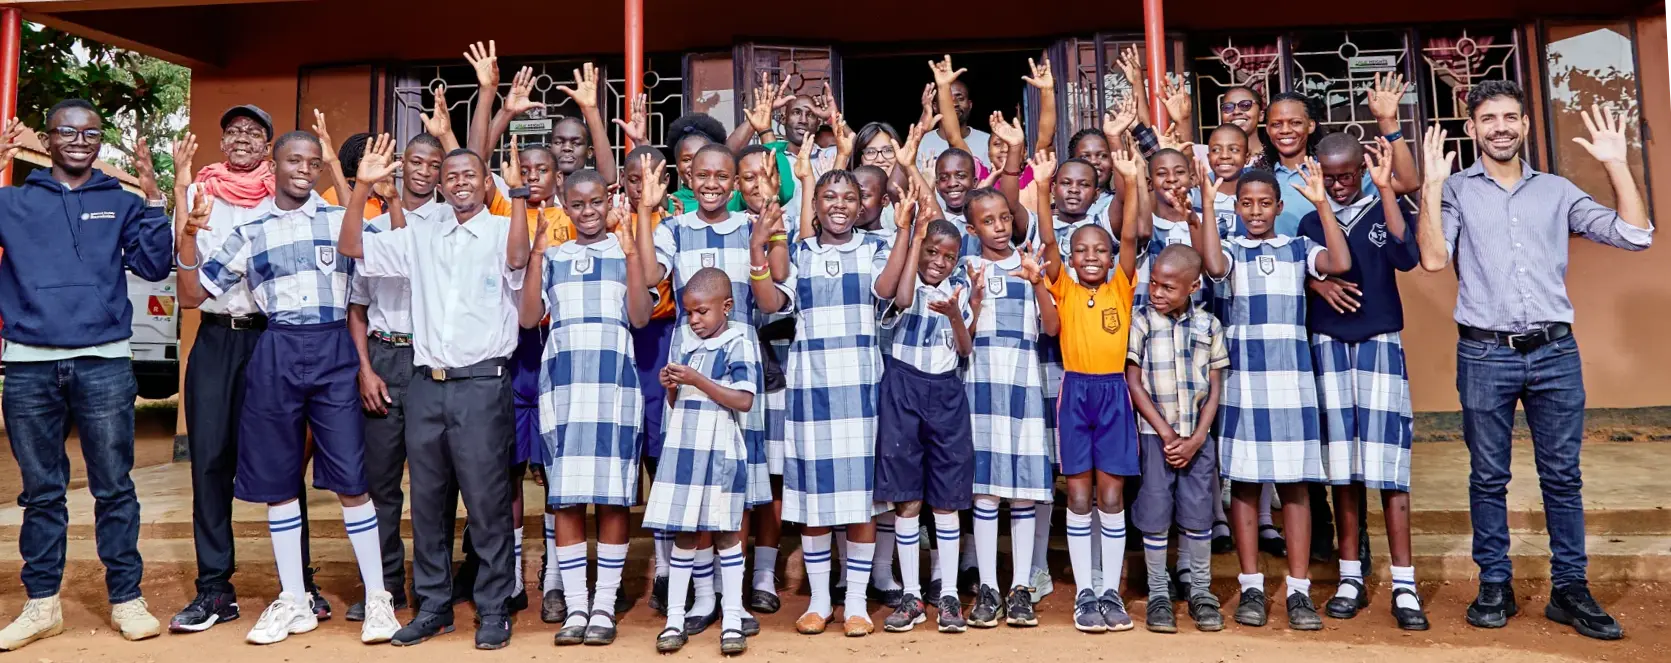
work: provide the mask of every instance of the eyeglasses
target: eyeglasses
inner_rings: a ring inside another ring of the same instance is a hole
[[[1221,113],[1227,115],[1234,112],[1248,112],[1256,105],[1257,101],[1245,99],[1237,102],[1223,102],[1220,107]]]
[[[1325,187],[1337,184],[1348,184],[1358,182],[1361,180],[1363,173],[1362,169],[1358,168],[1348,172],[1337,175],[1330,175],[1325,173],[1320,176]]]
[[[56,135],[60,139],[66,142],[75,142],[78,136],[88,142],[95,143],[101,142],[103,134],[102,129],[89,129],[79,130],[73,127],[67,126],[60,126],[52,130],[52,134]]]
[[[896,150],[891,146],[884,146],[882,147],[862,149],[862,158],[888,158],[893,156]]]

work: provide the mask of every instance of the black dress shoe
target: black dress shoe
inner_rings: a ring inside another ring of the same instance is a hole
[[[1401,630],[1424,631],[1429,629],[1429,623],[1422,609],[1409,609],[1400,607],[1397,602],[1401,594],[1408,594],[1416,598],[1419,604],[1419,596],[1412,590],[1402,587],[1394,589],[1392,596],[1393,601],[1392,614]]]
[[[1234,550],[1234,543],[1233,538],[1228,534],[1223,535],[1217,535],[1212,538],[1211,545],[1211,550],[1212,554],[1216,555],[1228,553]],[[1216,530],[1219,524],[1224,524],[1227,530],[1229,524],[1222,521],[1218,521],[1214,523],[1214,530]]]
[[[759,635],[761,628],[758,619],[746,613],[741,619],[741,630],[746,637],[753,637]]]
[[[1512,585],[1507,582],[1498,583],[1490,582],[1481,582],[1477,596],[1467,609],[1466,618],[1469,624],[1482,628],[1503,628],[1509,619],[1519,613]]]
[[[527,609],[529,604],[528,594],[525,589],[522,589],[509,598],[506,603],[506,609],[513,614]]]
[[[542,598],[541,618],[544,623],[553,624],[562,622],[566,614],[566,603],[562,591],[553,589],[545,592]]]
[[[1351,619],[1362,609],[1367,606],[1368,602],[1366,591],[1361,581],[1351,579],[1341,580],[1341,586],[1351,586],[1356,588],[1357,594],[1356,598],[1347,598],[1336,595],[1326,602],[1325,613],[1329,617],[1335,619]]]
[[[1235,621],[1246,626],[1261,627],[1266,624],[1268,617],[1267,599],[1263,591],[1257,588],[1248,588],[1241,593],[1238,607],[1234,615]]]
[[[511,636],[511,622],[506,615],[481,615],[475,637],[475,645],[478,650],[496,650],[505,647],[508,643]]]
[[[1208,632],[1214,632],[1223,630],[1224,624],[1220,606],[1216,597],[1211,595],[1199,595],[1191,598],[1189,602],[1189,612],[1199,631]]]
[[[680,628],[665,628],[658,636],[656,642],[656,648],[659,653],[665,654],[677,652],[687,643],[688,637]]]
[[[1309,631],[1322,630],[1322,619],[1308,595],[1303,593],[1290,593],[1286,600],[1286,608],[1290,629],[1295,630]]]
[[[1616,640],[1622,638],[1622,626],[1598,605],[1584,581],[1553,589],[1545,611],[1546,617],[1558,623],[1573,626],[1578,633],[1587,637],[1605,640]]]
[[[687,635],[692,636],[700,634],[708,628],[719,621],[721,612],[720,608],[716,605],[713,611],[705,615],[697,615],[687,616],[685,623],[685,631]]]
[[[650,608],[655,612],[663,616],[667,614],[667,606],[669,587],[669,578],[666,576],[656,576],[653,582],[653,589],[648,603]]]
[[[1149,631],[1159,633],[1177,633],[1175,610],[1169,597],[1154,596],[1150,598],[1146,611],[1146,627]]]
[[[774,614],[781,609],[781,599],[774,593],[762,590],[752,590],[748,606],[750,611],[765,614]]]
[[[741,631],[733,630],[725,630],[721,636],[721,654],[729,656],[733,656],[743,654],[747,649],[747,635]]]
[[[607,617],[609,624],[605,626],[588,625],[585,630],[583,641],[585,645],[600,646],[611,644],[615,641],[617,633],[614,615],[600,610],[595,610],[592,614],[592,619],[600,616]]]
[[[879,589],[872,585],[867,588],[867,596],[868,600],[879,603],[891,609],[897,608],[903,600],[904,594],[903,589],[897,589],[887,590]]]
[[[1286,542],[1279,529],[1272,525],[1261,525],[1259,528],[1258,549],[1262,552],[1275,557],[1287,557]],[[1262,535],[1266,530],[1278,533],[1273,537],[1266,537]]]
[[[564,620],[565,624],[577,616],[582,618],[581,624],[571,626],[564,625],[554,636],[554,644],[560,646],[578,645],[584,643],[587,626],[587,613],[575,611],[567,615]]]
[[[438,635],[454,632],[453,614],[442,614],[420,613],[410,622],[396,632],[391,641],[394,646],[408,646],[418,644]]]

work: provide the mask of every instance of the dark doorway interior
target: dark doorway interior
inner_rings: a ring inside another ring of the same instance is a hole
[[[942,55],[916,54],[880,56],[843,56],[844,108],[850,125],[855,131],[868,122],[885,120],[903,135],[919,117],[921,93],[925,85],[933,80],[928,61]],[[969,89],[974,103],[968,122],[974,129],[990,131],[989,115],[995,110],[1002,110],[1007,120],[1021,111],[1028,85],[1021,78],[1029,74],[1027,59],[1040,57],[1040,49],[952,54],[954,67],[968,69],[960,78]]]

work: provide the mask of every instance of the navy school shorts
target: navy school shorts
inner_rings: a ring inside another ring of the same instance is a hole
[[[964,384],[956,372],[938,375],[926,373],[898,360],[887,358],[879,396],[876,454],[876,481],[873,499],[879,502],[923,501],[934,510],[964,510],[971,508],[975,467],[970,411]]]
[[[1162,534],[1168,532],[1174,521],[1182,530],[1199,531],[1210,529],[1214,519],[1214,501],[1220,498],[1216,441],[1211,435],[1192,460],[1182,469],[1172,467],[1165,460],[1163,443],[1157,434],[1139,434],[1142,480],[1135,501],[1130,503],[1131,524],[1145,534]]]
[[[540,429],[539,416],[539,383],[542,358],[549,328],[543,325],[537,327],[519,329],[518,342],[510,361],[512,380],[515,421],[514,431],[515,445],[513,465],[518,466],[525,463],[543,467],[550,461]]]
[[[357,382],[360,360],[344,322],[309,325],[271,325],[256,343],[246,369],[246,393],[238,427],[238,454],[234,494],[240,500],[261,503],[283,502],[297,497],[306,462],[306,433],[310,428],[314,436],[313,487],[345,495],[359,495],[368,492],[363,465],[363,418]]]
[[[1140,474],[1134,415],[1124,374],[1094,375],[1065,371],[1057,406],[1059,452],[1058,456],[1061,474],[1071,476],[1095,470],[1114,476],[1135,476]]]

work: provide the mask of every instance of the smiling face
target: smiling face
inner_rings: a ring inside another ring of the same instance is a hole
[[[1318,160],[1321,167],[1323,184],[1331,199],[1338,204],[1347,204],[1357,200],[1362,190],[1362,178],[1364,171],[1364,165],[1361,157],[1348,154],[1318,154]]]
[[[433,195],[437,186],[443,158],[441,151],[427,143],[413,142],[408,145],[402,160],[402,177],[406,190],[416,198],[427,198]]]
[[[1226,180],[1233,180],[1239,177],[1247,161],[1247,142],[1244,135],[1238,135],[1231,131],[1216,131],[1209,137],[1208,148],[1208,162],[1216,177]]]
[[[1267,133],[1278,152],[1284,158],[1291,159],[1302,155],[1306,150],[1308,141],[1316,126],[1315,122],[1310,118],[1304,104],[1298,100],[1286,99],[1272,105],[1267,113],[1266,122]]]
[[[1529,122],[1524,114],[1522,104],[1511,97],[1500,96],[1485,100],[1475,108],[1465,127],[1468,136],[1474,139],[1482,152],[1489,158],[1500,163],[1507,163],[1518,157],[1529,130]]]
[[[1222,98],[1222,104],[1232,109],[1225,113],[1221,106],[1222,121],[1236,125],[1249,135],[1253,134],[1262,118],[1263,113],[1262,100],[1250,90],[1243,88],[1235,88],[1226,93]]]
[[[1199,272],[1189,273],[1174,262],[1157,261],[1151,272],[1149,287],[1149,299],[1155,309],[1168,314],[1175,314],[1191,304],[1191,297],[1200,286]]]
[[[692,162],[697,151],[710,142],[707,137],[699,134],[688,134],[679,140],[674,146],[677,175],[681,184],[688,188],[694,188],[690,175]]]
[[[869,165],[879,167],[891,174],[893,166],[897,164],[896,156],[890,140],[890,136],[884,132],[878,131],[866,145],[860,146],[861,165]]]
[[[1151,185],[1157,193],[1163,191],[1170,191],[1182,201],[1187,200],[1188,190],[1193,184],[1193,175],[1190,160],[1179,152],[1166,152],[1157,156],[1150,161]],[[1162,208],[1171,209],[1171,205],[1164,196],[1156,195],[1156,204]]]
[[[297,139],[290,140],[274,154],[275,184],[278,193],[294,201],[304,200],[309,198],[323,166],[323,156],[320,145],[312,140]]]
[[[609,205],[609,195],[607,189],[596,182],[590,180],[575,183],[567,187],[563,195],[563,205],[568,216],[574,224],[576,233],[581,241],[599,240],[607,232],[606,223],[606,215]]]
[[[691,186],[701,211],[710,216],[723,215],[734,186],[736,169],[734,161],[728,154],[717,150],[700,152],[692,159],[690,173]]]
[[[800,145],[821,122],[814,111],[815,107],[812,97],[805,95],[797,95],[784,110],[783,119],[785,134],[784,138],[792,145]]]
[[[1275,219],[1281,212],[1283,207],[1281,197],[1275,188],[1264,182],[1244,182],[1238,187],[1236,210],[1248,232],[1248,237],[1255,239],[1262,239],[1270,237],[1273,231]]]
[[[590,155],[590,150],[585,123],[575,118],[563,118],[556,123],[552,133],[550,147],[555,157],[555,164],[558,171],[565,175],[570,174],[584,167]]]
[[[78,176],[88,171],[96,161],[102,138],[88,132],[102,132],[102,120],[96,113],[84,108],[68,107],[60,110],[49,119],[47,146],[53,164],[68,174]]]
[[[519,153],[520,171],[524,183],[530,190],[529,202],[530,207],[551,199],[556,193],[558,166],[551,152],[543,149],[530,149]]]
[[[1073,157],[1085,160],[1095,168],[1096,183],[1099,188],[1110,188],[1110,180],[1112,172],[1112,159],[1107,141],[1101,136],[1094,134],[1087,134],[1075,145]]]
[[[938,193],[944,200],[949,211],[959,212],[963,210],[967,194],[973,186],[975,179],[973,163],[971,159],[960,154],[943,154],[936,160],[935,173],[935,186]]]
[[[1108,234],[1101,227],[1094,224],[1088,224],[1081,227],[1072,234],[1070,241],[1070,264],[1075,269],[1079,282],[1086,286],[1096,286],[1106,282],[1113,259],[1112,248]]]
[[[1006,199],[1001,195],[983,195],[969,205],[967,218],[972,229],[980,239],[984,249],[1001,254],[1006,254],[1012,250],[1011,241],[1014,217]]]
[[[483,194],[487,186],[486,170],[480,158],[472,153],[453,156],[445,159],[442,165],[442,186],[446,201],[460,217],[472,214],[483,205]]]
[[[686,288],[683,293],[682,302],[688,324],[697,336],[703,338],[711,338],[727,328],[728,319],[733,305],[733,299],[728,291],[724,292],[719,291],[705,292],[700,288]]]
[[[922,252],[919,258],[920,276],[926,285],[937,286],[952,273],[959,260],[961,239],[954,234],[929,234],[922,243]]]
[[[777,197],[776,183],[773,179],[775,168],[768,158],[768,153],[754,152],[741,159],[738,165],[738,189],[741,193],[744,201],[750,210],[757,213]]]
[[[270,147],[265,129],[255,119],[245,116],[239,116],[232,119],[223,129],[221,148],[229,168],[238,172],[246,172],[254,170],[267,158]]]
[[[815,210],[822,237],[830,239],[844,239],[851,233],[857,221],[862,205],[860,190],[848,179],[832,179],[816,189]]]
[[[867,169],[861,172],[855,173],[855,178],[858,182],[861,196],[861,205],[857,227],[871,229],[880,222],[886,202],[885,193],[886,179]]]
[[[1097,196],[1096,170],[1083,162],[1068,162],[1058,168],[1054,178],[1052,194],[1059,214],[1076,219],[1084,216]]]

